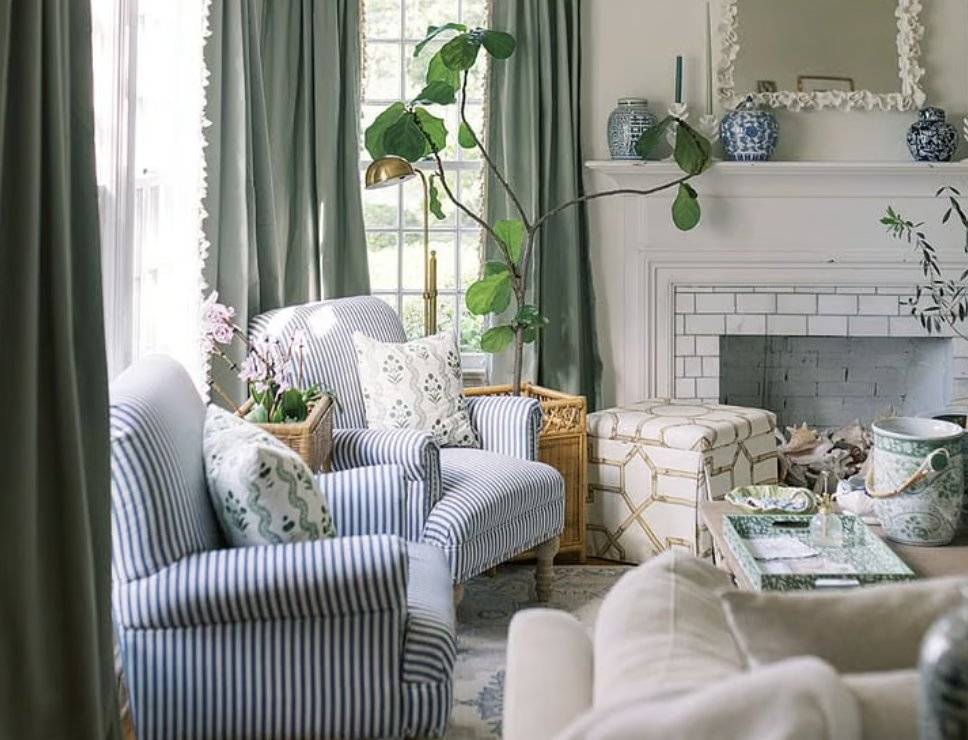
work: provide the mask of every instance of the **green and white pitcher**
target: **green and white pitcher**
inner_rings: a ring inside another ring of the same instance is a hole
[[[959,527],[964,491],[962,440],[965,430],[952,423],[931,419],[899,417],[873,423],[874,442],[873,463],[867,476],[867,491],[876,500],[875,511],[888,537],[897,542],[918,545],[946,545],[953,539]]]

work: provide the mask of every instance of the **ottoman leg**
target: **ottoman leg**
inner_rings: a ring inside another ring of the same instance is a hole
[[[453,604],[455,609],[459,606],[463,599],[464,595],[464,584],[457,584],[453,586]]]
[[[539,545],[536,549],[537,562],[535,575],[537,598],[538,602],[547,602],[551,597],[553,582],[553,569],[554,557],[558,553],[560,541],[558,536]]]

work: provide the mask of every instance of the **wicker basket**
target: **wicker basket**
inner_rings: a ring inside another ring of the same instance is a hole
[[[575,556],[580,562],[585,560],[586,495],[587,491],[587,406],[585,397],[569,394],[524,382],[520,395],[540,400],[543,413],[543,422],[539,437],[539,459],[557,469],[565,479],[565,526],[560,545],[560,553]],[[464,388],[465,396],[500,395],[511,395],[511,385]]]
[[[307,464],[314,473],[331,471],[332,439],[332,424],[333,402],[329,396],[324,396],[311,406],[307,419],[303,422],[291,423],[266,423],[257,425],[281,441],[297,453]],[[251,408],[253,402],[250,398],[237,412],[239,416],[244,416]]]

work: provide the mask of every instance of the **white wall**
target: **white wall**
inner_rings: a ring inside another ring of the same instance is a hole
[[[605,131],[609,114],[619,97],[634,95],[648,98],[655,114],[662,116],[673,96],[674,57],[681,53],[685,58],[684,96],[689,104],[700,107],[705,103],[704,71],[705,19],[704,0],[584,0],[582,121],[584,153],[587,159],[608,159]],[[797,113],[778,111],[780,143],[774,159],[799,160],[906,160],[908,156],[903,134],[916,117],[914,113],[823,112]],[[616,370],[624,361],[624,352],[613,339],[622,335],[623,316],[622,205],[619,198],[598,200],[589,209],[599,343],[602,357],[604,402],[615,401]],[[922,49],[923,82],[929,103],[945,107],[956,126],[968,106],[968,4],[963,0],[933,0],[924,4],[922,20],[926,28]],[[586,174],[586,186],[590,192],[615,186],[606,176]],[[719,15],[714,5],[714,26]],[[958,156],[966,154],[964,145]]]

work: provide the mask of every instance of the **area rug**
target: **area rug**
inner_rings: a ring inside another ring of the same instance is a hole
[[[534,566],[503,566],[495,575],[478,577],[467,584],[463,601],[458,610],[458,653],[455,674],[455,696],[450,728],[446,736],[450,740],[465,740],[501,737],[501,726],[507,629],[512,616],[519,610],[539,606],[534,600]],[[549,603],[540,605],[563,610],[574,615],[588,628],[592,627],[603,597],[619,577],[628,570],[629,566],[556,566],[553,597]]]

